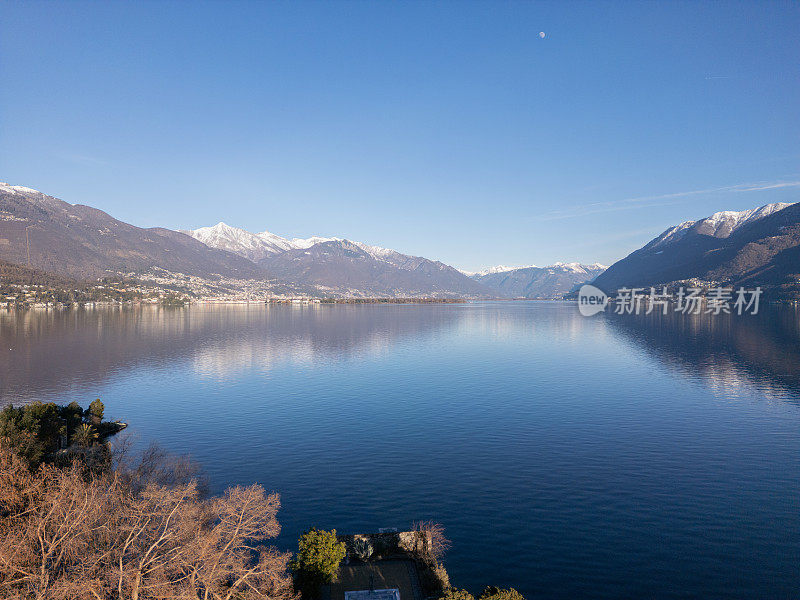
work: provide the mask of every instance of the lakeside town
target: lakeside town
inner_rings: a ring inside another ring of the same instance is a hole
[[[461,303],[467,300],[454,298],[327,296],[304,294],[295,294],[288,290],[282,293],[267,284],[256,285],[263,282],[248,282],[228,281],[213,286],[208,280],[186,275],[181,279],[161,275],[140,277],[130,274],[126,276],[101,280],[96,283],[72,286],[37,283],[4,282],[0,276],[0,308],[12,309],[63,308],[78,306],[89,308],[108,306],[137,305],[181,306],[190,304],[305,304],[406,303]]]

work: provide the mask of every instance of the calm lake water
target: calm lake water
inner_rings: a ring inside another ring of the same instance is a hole
[[[39,400],[88,403],[98,396],[106,403],[106,414],[127,421],[141,444],[156,440],[173,453],[190,453],[205,466],[215,492],[229,485],[257,482],[282,494],[280,547],[293,550],[298,533],[311,525],[353,532],[408,526],[413,520],[430,519],[443,523],[454,544],[445,561],[454,584],[478,592],[486,584],[517,587],[530,598],[797,598],[800,590],[800,313],[793,309],[767,310],[760,316],[580,316],[575,305],[565,303],[509,302],[456,305],[249,306],[0,312],[0,404]]]

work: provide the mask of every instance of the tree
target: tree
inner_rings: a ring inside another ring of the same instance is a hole
[[[303,596],[317,597],[319,593],[319,586],[335,581],[338,575],[339,565],[346,555],[346,548],[344,543],[339,541],[335,530],[327,531],[312,528],[301,536],[299,540],[299,550],[296,558],[292,563],[291,568],[295,573]]]
[[[66,457],[58,451],[64,447],[64,442],[77,442],[79,446],[98,448],[102,446],[105,439],[121,430],[122,426],[102,422],[104,408],[102,403],[98,398],[85,412],[75,401],[63,407],[52,403],[34,402],[26,406],[19,407],[9,406],[0,411],[0,438],[22,458],[33,471],[44,462],[52,463],[57,462],[67,466],[76,458],[90,455],[78,452]],[[92,421],[92,425],[84,423],[84,418]],[[96,459],[100,455],[96,454],[91,458]],[[102,443],[95,444],[95,440]]]
[[[88,414],[94,424],[98,424],[102,421],[104,414],[104,405],[102,401],[98,398],[91,403],[88,410]]]
[[[431,521],[414,522],[412,526],[413,530],[419,532],[429,540],[429,547],[427,550],[430,559],[437,563],[451,547],[451,541],[445,537],[444,528],[442,524]]]
[[[61,417],[66,421],[68,433],[70,435],[78,428],[79,428],[83,421],[83,410],[77,402],[73,401],[68,405],[60,408]]]
[[[25,462],[7,447],[0,444],[0,597],[87,600],[135,600],[175,598],[206,598],[210,600],[296,600],[287,570],[289,556],[263,544],[262,540],[275,537],[280,529],[276,516],[280,503],[277,494],[267,495],[261,486],[229,488],[222,496],[203,500],[194,481],[167,486],[141,480],[126,472],[88,474],[77,462],[64,470],[45,464],[33,474]],[[136,489],[130,483],[135,480],[142,484]]]
[[[35,402],[27,406],[16,408],[12,405],[5,407],[0,413],[0,438],[5,439],[7,444],[15,449],[20,458],[24,459],[33,470],[50,454],[54,453],[58,449],[60,437],[64,432],[64,423],[60,415],[59,408],[55,403]]]

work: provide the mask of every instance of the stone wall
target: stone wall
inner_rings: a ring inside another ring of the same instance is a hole
[[[426,560],[432,560],[431,547],[432,547],[431,538],[429,532],[413,531],[343,535],[338,536],[339,540],[345,543],[347,551],[346,561],[355,560],[379,560],[388,558],[405,557]]]

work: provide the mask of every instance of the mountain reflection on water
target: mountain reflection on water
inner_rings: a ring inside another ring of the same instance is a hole
[[[23,402],[74,388],[95,386],[115,375],[143,365],[187,361],[199,375],[218,378],[235,377],[237,372],[253,369],[268,370],[278,362],[312,363],[316,360],[379,354],[405,339],[478,326],[490,334],[501,337],[538,327],[552,333],[554,344],[590,327],[594,335],[615,335],[636,346],[666,366],[686,376],[705,379],[710,385],[734,389],[746,382],[755,382],[765,390],[800,392],[800,308],[765,306],[759,315],[615,315],[610,313],[589,318],[604,323],[601,328],[578,315],[577,311],[549,311],[546,324],[524,312],[511,311],[475,312],[467,306],[375,305],[334,305],[270,306],[254,305],[201,305],[183,309],[161,308],[151,306],[61,310],[0,311],[0,403]]]
[[[746,384],[753,384],[764,392],[797,403],[800,390],[800,310],[797,306],[764,306],[758,315],[688,315],[678,314],[622,315],[608,314],[606,319],[612,331],[633,343],[669,368],[676,370],[684,376],[703,378],[710,386],[731,392]]]
[[[329,306],[309,305],[294,306],[253,304],[249,305],[201,305],[188,308],[130,307],[105,307],[92,309],[0,311],[0,402],[32,400],[77,386],[91,388],[122,372],[144,366],[188,361],[199,374],[211,377],[231,377],[243,369],[268,369],[276,362],[309,362],[329,356],[354,356],[380,352],[406,336],[419,336],[453,324],[461,317],[457,311],[414,311],[410,306],[340,305]]]

